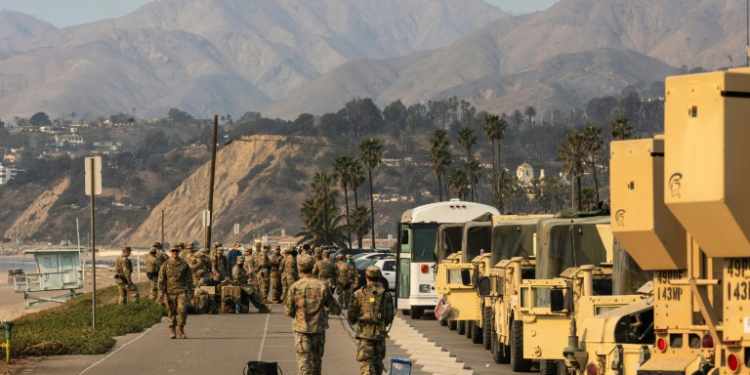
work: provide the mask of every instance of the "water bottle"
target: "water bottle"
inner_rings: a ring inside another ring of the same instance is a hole
[[[241,311],[241,306],[240,302],[236,302],[235,311],[236,314],[239,314]]]

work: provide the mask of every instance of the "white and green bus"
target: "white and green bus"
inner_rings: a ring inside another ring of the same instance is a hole
[[[435,288],[436,264],[436,258],[435,251],[438,227],[442,224],[464,223],[486,214],[501,215],[496,208],[482,204],[455,200],[441,202],[420,206],[406,211],[402,214],[399,226],[399,239],[396,287],[397,295],[396,308],[402,310],[404,314],[411,314],[412,318],[418,318],[422,316],[426,308],[431,309],[436,306],[438,298]]]

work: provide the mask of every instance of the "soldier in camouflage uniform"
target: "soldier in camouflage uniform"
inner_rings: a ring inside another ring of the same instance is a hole
[[[336,280],[337,284],[338,299],[343,309],[348,309],[351,296],[352,285],[349,282],[349,266],[344,259],[344,255],[340,254],[336,257],[337,261],[335,265],[338,271],[338,276]]]
[[[139,302],[139,293],[137,288],[133,282],[131,277],[133,270],[132,263],[128,257],[130,256],[132,251],[130,247],[126,246],[122,248],[121,256],[116,260],[115,267],[115,279],[119,289],[119,305],[126,305],[128,297],[128,292],[132,293],[134,302]]]
[[[253,249],[249,248],[244,250],[244,260],[243,267],[247,274],[248,279],[247,283],[250,285],[255,285],[253,265],[252,250]]]
[[[267,306],[266,306],[260,294],[257,290],[249,281],[248,274],[245,269],[244,265],[245,261],[243,256],[237,257],[237,263],[232,272],[232,285],[239,286],[246,295],[248,299],[255,307],[259,309],[259,313],[269,313],[273,310]]]
[[[280,268],[282,288],[282,292],[281,301],[286,301],[286,298],[289,287],[296,282],[299,278],[297,267],[297,263],[295,258],[292,254],[292,247],[284,251],[284,256],[281,262]]]
[[[322,248],[318,247],[317,246],[314,250],[314,252],[313,259],[314,259],[316,263],[322,260]]]
[[[168,319],[170,331],[170,339],[174,339],[177,333],[181,339],[185,339],[184,327],[186,323],[186,319],[189,305],[192,298],[191,292],[194,288],[190,268],[186,262],[179,258],[180,248],[174,245],[170,250],[172,256],[168,261],[164,263],[160,269],[158,282],[159,298],[166,298],[166,302],[168,313]],[[177,332],[174,331],[176,326]]]
[[[336,290],[336,281],[339,277],[338,273],[338,269],[329,258],[330,250],[326,250],[322,252],[321,260],[316,261],[312,273],[312,275],[316,277],[320,280],[325,281],[332,293]]]
[[[229,263],[228,258],[224,254],[221,242],[215,242],[214,245],[214,250],[212,256],[212,274],[214,282],[219,283],[223,280],[231,278],[231,271],[232,267]]]
[[[325,340],[325,330],[329,328],[328,319],[328,314],[339,315],[341,311],[339,304],[332,296],[324,283],[314,278],[310,274],[314,265],[313,259],[305,255],[301,255],[298,261],[298,267],[301,278],[290,287],[288,297],[285,302],[285,314],[294,319],[292,327],[295,333],[295,341],[300,375],[322,375],[322,358],[324,354]]]
[[[348,266],[348,283],[351,285],[349,293],[349,299],[351,299],[352,291],[357,289],[359,280],[358,275],[358,271],[353,259],[352,255],[346,255],[346,262]]]
[[[310,246],[309,244],[305,244],[302,246],[302,250],[300,254],[298,255],[304,254],[310,256],[311,254],[310,250]]]
[[[271,302],[267,299],[270,286],[270,261],[268,254],[269,247],[264,244],[262,251],[255,253],[253,257],[253,266],[255,274],[255,286],[257,287],[266,303],[270,303]]]
[[[193,244],[188,245],[188,255],[184,258],[191,270],[191,276],[193,281],[193,285],[196,289],[203,284],[203,280],[208,272],[208,266],[206,262],[206,258],[200,253],[195,251],[195,248]]]
[[[272,300],[274,304],[278,304],[281,300],[282,288],[281,283],[280,264],[283,258],[281,254],[281,249],[279,245],[274,248],[273,254],[269,257],[271,268],[270,276],[270,280],[271,288],[273,289]]]
[[[148,298],[152,300],[156,300],[157,296],[157,291],[158,273],[162,263],[163,263],[161,258],[159,255],[157,245],[161,247],[160,243],[156,242],[154,244],[145,258],[146,272],[150,285],[150,289]]]
[[[352,305],[348,311],[348,319],[353,324],[358,324],[356,337],[359,341],[357,359],[360,363],[361,375],[383,375],[384,367],[383,362],[386,352],[387,327],[393,322],[394,316],[392,297],[378,282],[381,276],[381,272],[379,268],[370,265],[366,270],[367,285],[357,291],[352,298]]]
[[[168,259],[169,261],[169,256],[165,251],[163,247],[163,244],[159,242],[155,242],[153,247],[156,247],[158,251],[157,256],[161,262],[159,263],[163,265]]]

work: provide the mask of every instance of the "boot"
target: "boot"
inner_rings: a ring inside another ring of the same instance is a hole
[[[184,332],[183,326],[178,326],[177,329],[177,333],[181,339],[186,339],[186,336]]]
[[[174,339],[176,338],[175,327],[171,326],[173,327],[170,327],[170,339]]]
[[[270,313],[272,310],[273,309],[265,305],[264,305],[259,308],[259,313],[264,314]]]

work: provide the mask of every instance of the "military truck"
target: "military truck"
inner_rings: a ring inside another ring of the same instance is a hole
[[[435,253],[438,269],[436,272],[436,278],[435,285],[438,295],[444,294],[445,277],[441,275],[441,271],[439,265],[444,263],[455,264],[461,262],[461,250],[463,235],[463,223],[450,223],[446,224],[441,224],[438,228]],[[451,330],[457,330],[457,321],[450,319],[440,320],[441,326],[450,326]]]

